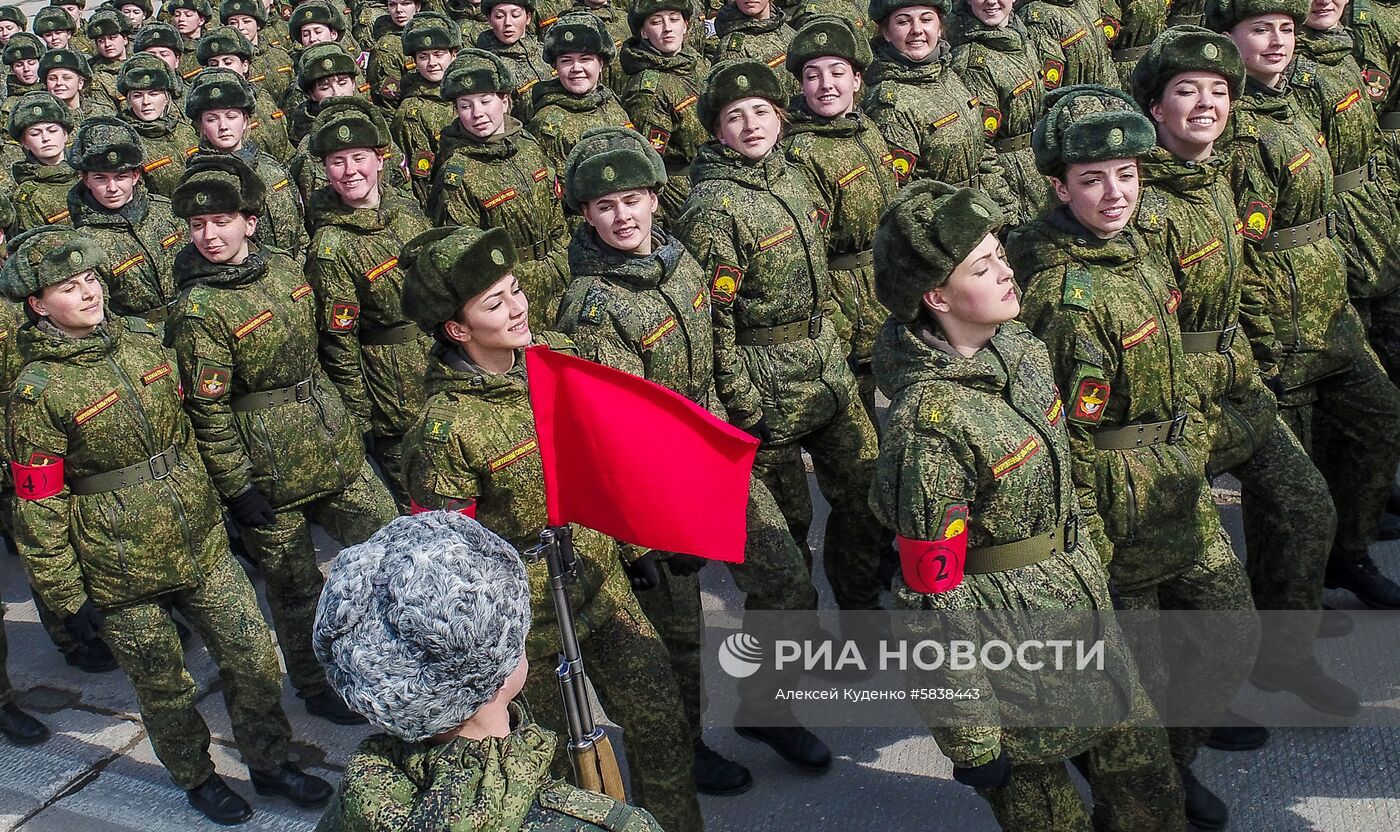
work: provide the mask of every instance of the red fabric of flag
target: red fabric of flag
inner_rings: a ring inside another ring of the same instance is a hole
[[[673,391],[629,373],[537,346],[526,350],[526,366],[544,476],[549,524],[579,523],[625,542],[652,549],[688,554],[728,562],[743,562],[750,477],[758,441]]]

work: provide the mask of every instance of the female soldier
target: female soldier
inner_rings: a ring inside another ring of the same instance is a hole
[[[421,12],[413,17],[405,28],[402,38],[404,53],[412,57],[415,69],[403,73],[400,92],[402,102],[393,118],[391,134],[399,148],[406,154],[414,193],[422,205],[427,207],[430,188],[442,130],[453,122],[455,113],[452,103],[441,95],[441,84],[448,68],[462,46],[461,34],[455,23],[435,12]]]
[[[694,7],[690,0],[634,0],[628,18],[633,35],[621,48],[620,66],[629,79],[621,93],[621,100],[636,130],[643,135],[662,156],[668,172],[668,181],[659,194],[662,219],[676,217],[690,190],[689,168],[699,148],[709,137],[706,127],[698,119],[695,106],[710,68],[708,60],[686,42]]]
[[[182,86],[168,66],[156,56],[142,54],[133,57],[124,64],[118,75],[117,89],[126,98],[117,116],[139,133],[144,151],[142,166],[147,187],[152,192],[168,198],[173,192],[184,172],[186,160],[198,147],[198,136],[173,103],[174,95]]]
[[[390,0],[386,4],[386,13],[377,20],[372,28],[374,40],[370,49],[365,73],[373,101],[391,112],[396,109],[401,100],[401,80],[403,75],[413,71],[412,61],[404,53],[402,34],[409,21],[422,9],[422,0]]]
[[[1239,49],[1247,76],[1244,95],[1235,107],[1227,146],[1232,158],[1232,185],[1246,243],[1245,262],[1255,276],[1242,297],[1241,321],[1263,373],[1279,393],[1280,412],[1327,480],[1339,517],[1324,584],[1347,589],[1368,605],[1400,609],[1400,587],[1380,574],[1368,555],[1400,455],[1400,396],[1367,343],[1364,328],[1348,299],[1343,256],[1333,240],[1333,172],[1321,150],[1318,129],[1289,93],[1287,70],[1291,60],[1295,25],[1304,19],[1305,9],[1285,0],[1262,4],[1209,1],[1206,8],[1207,27],[1227,34]]]
[[[985,135],[995,150],[1008,186],[1018,201],[1020,217],[1027,219],[1037,216],[1049,206],[1051,194],[1045,178],[1036,170],[1030,144],[1034,123],[1043,115],[1045,90],[1052,87],[1042,78],[1044,62],[1024,22],[1012,12],[1011,5],[1000,0],[968,0],[966,7],[955,14],[949,24],[948,38],[952,47],[954,69],[980,103],[980,115]],[[1055,54],[1057,45],[1048,48]]]
[[[195,54],[196,42],[205,32],[206,27],[215,16],[214,10],[209,0],[167,0],[162,6],[162,14],[169,14],[169,21],[179,34],[181,42],[178,70],[181,74],[197,71],[199,67]]]
[[[1180,303],[1166,262],[1145,236],[1162,232],[1165,207],[1160,199],[1143,203],[1138,228],[1128,228],[1138,207],[1138,159],[1155,147],[1155,131],[1127,95],[1107,87],[1066,87],[1048,96],[1049,109],[1032,139],[1038,168],[1050,178],[1061,205],[1010,234],[1010,263],[1028,283],[1021,318],[1047,344],[1059,389],[1069,391],[1067,403],[1074,476],[1081,505],[1098,511],[1104,525],[1090,524],[1089,532],[1127,609],[1253,610],[1247,580],[1220,524],[1205,476],[1205,435],[1195,411],[1197,394],[1185,369],[1175,311]],[[1236,641],[1194,645],[1202,671],[1188,682],[1181,673],[1170,680],[1176,689],[1153,688],[1160,696],[1188,696],[1212,722],[1227,708],[1254,658],[1258,632],[1247,628]],[[1207,731],[1202,728],[1170,728],[1173,755],[1185,786],[1187,820],[1209,829],[1224,828],[1226,806],[1194,778],[1189,767]],[[1142,671],[1166,675],[1162,661],[1141,658]]]
[[[714,53],[715,62],[743,60],[764,62],[774,69],[782,65],[795,32],[785,12],[772,0],[730,0],[719,8],[714,18],[715,34],[718,39]],[[798,90],[790,78],[779,76],[785,94],[789,96],[796,94]]]
[[[166,329],[179,361],[179,371],[200,451],[213,483],[265,578],[273,621],[291,680],[310,713],[346,725],[362,721],[330,689],[310,646],[311,627],[322,582],[309,527],[315,521],[345,545],[361,542],[395,515],[392,499],[363,456],[360,431],[318,361],[315,299],[299,265],[283,252],[253,242],[263,205],[263,183],[236,155],[208,155],[192,161],[173,201],[175,214],[190,223],[192,241],[177,254],[175,271],[181,295]]]
[[[260,149],[281,164],[289,162],[293,154],[293,147],[287,134],[285,112],[269,93],[265,78],[262,73],[254,72],[252,61],[254,48],[241,33],[230,27],[219,27],[200,39],[197,51],[199,62],[206,67],[230,71],[248,82],[253,92],[246,132],[247,138],[257,143]],[[209,74],[206,70],[195,76],[192,86],[200,83]],[[185,104],[187,116],[199,127],[197,118],[188,111],[188,99]]]
[[[621,69],[618,59],[617,48],[631,35],[627,8],[629,4],[616,5],[609,0],[575,0],[572,4],[566,5],[560,13],[560,18],[567,14],[584,12],[595,18],[607,33],[606,39],[613,47],[612,54],[606,60],[601,82],[616,93],[623,88],[627,79],[626,75]]]
[[[598,17],[586,12],[575,11],[564,14],[544,35],[543,59],[555,68],[558,77],[537,84],[532,91],[532,115],[527,126],[556,170],[562,171],[565,160],[584,132],[592,128],[611,126],[631,126],[631,121],[614,91],[602,83],[602,75],[616,53],[611,35]]]
[[[867,497],[878,442],[873,424],[863,408],[842,346],[827,317],[834,306],[819,209],[810,199],[804,177],[787,165],[779,144],[784,93],[773,70],[760,62],[744,61],[720,65],[709,74],[698,112],[717,140],[702,147],[692,172],[693,190],[674,228],[708,278],[713,309],[717,392],[731,422],[763,440],[753,468],[775,496],[794,539],[811,561],[807,543],[812,509],[801,452],[811,453],[819,486],[832,507],[825,526],[825,572],[842,609],[878,609],[880,588],[877,572],[884,532],[871,514]]]
[[[140,316],[156,324],[164,321],[175,298],[174,255],[186,240],[186,228],[174,215],[168,198],[148,193],[142,181],[142,148],[140,136],[127,124],[112,117],[98,117],[84,122],[75,133],[67,155],[70,164],[81,176],[68,198],[72,224],[98,243],[104,256],[97,270],[105,285],[109,311],[120,316]]]
[[[407,270],[402,303],[421,327],[436,337],[427,379],[428,403],[404,440],[404,469],[415,510],[457,510],[477,519],[522,551],[536,545],[546,523],[543,479],[521,350],[532,343],[527,297],[511,271],[516,261],[508,232],[467,228],[436,228],[412,240],[400,256]],[[700,830],[702,821],[691,775],[692,758],[674,679],[657,669],[668,665],[666,649],[638,606],[619,562],[616,543],[598,533],[576,527],[574,537],[580,575],[571,593],[579,639],[588,658],[589,675],[605,708],[630,736],[627,752],[636,803],[655,813],[666,829]],[[524,685],[540,724],[560,732],[566,727],[554,664],[560,641],[543,558],[526,563],[534,625],[525,643],[532,668]],[[556,754],[555,771],[568,766],[561,754]],[[549,344],[567,348],[567,341],[556,336]]]
[[[541,327],[554,318],[559,299],[569,282],[567,268],[567,230],[562,211],[556,170],[536,141],[510,113],[514,81],[506,64],[494,53],[472,48],[459,54],[443,84],[444,99],[454,102],[458,118],[442,132],[441,153],[429,202],[430,216],[441,225],[472,226],[483,229],[501,227],[509,232],[521,261],[514,271],[532,305],[532,326]]]
[[[39,78],[45,89],[59,99],[73,111],[75,123],[96,115],[114,115],[114,106],[91,85],[92,73],[86,59],[82,54],[70,49],[50,49],[41,56],[39,64]]]
[[[848,360],[856,376],[861,399],[872,423],[876,423],[873,377],[869,366],[875,335],[887,314],[874,297],[871,243],[880,216],[897,191],[897,184],[891,164],[892,156],[879,130],[857,106],[864,71],[872,59],[867,40],[844,17],[811,14],[791,43],[785,66],[797,79],[802,91],[788,108],[787,160],[807,175],[815,203],[821,207],[827,238],[827,258],[837,307],[845,325],[839,333],[848,350]]]
[[[1090,528],[1102,527],[1094,512],[1082,510],[1070,472],[1074,466],[1063,408],[1046,347],[1014,319],[1020,308],[1014,274],[1004,261],[996,235],[1001,223],[1000,210],[985,194],[922,180],[904,190],[886,213],[875,238],[877,289],[892,314],[880,333],[875,352],[876,374],[892,405],[871,498],[878,515],[897,530],[904,578],[895,591],[899,608],[948,612],[1004,609],[1096,612],[1111,620],[1112,602]],[[1036,725],[1055,726],[1054,718],[1079,707],[1110,720],[1104,728],[1022,727],[1003,724],[1004,717],[1028,706],[1018,698],[999,702],[995,686],[982,686],[987,722],[934,729],[934,737],[954,765],[954,779],[978,789],[1006,831],[1089,828],[1090,820],[1064,763],[1073,758],[1094,792],[1094,829],[1181,831],[1184,827],[1181,789],[1163,729],[1144,727],[1155,715],[1120,638],[1115,639],[1114,671],[1061,688],[1034,702]],[[945,557],[946,580],[929,580],[922,560]],[[911,623],[912,632],[937,639],[938,622]]]
[[[949,0],[873,0],[870,11],[882,37],[866,79],[864,109],[876,123],[892,151],[894,168],[901,182],[911,179],[928,178],[981,190],[996,199],[1008,218],[1017,218],[1019,208],[1005,180],[997,154],[986,137],[980,108],[975,108],[973,95],[955,72],[949,44],[942,39],[943,19],[949,8]]]
[[[415,200],[387,186],[382,148],[389,143],[388,127],[370,102],[356,98],[337,99],[317,119],[311,135],[310,155],[320,159],[328,186],[311,193],[307,218],[313,234],[306,274],[317,295],[321,358],[329,378],[337,385],[351,415],[372,435],[371,452],[384,472],[401,510],[408,509],[400,461],[402,435],[415,420],[424,401],[423,382],[431,340],[405,317],[400,300],[404,275],[397,262],[401,246],[430,226]]]
[[[1249,579],[1258,609],[1320,610],[1323,571],[1335,532],[1335,515],[1325,482],[1279,414],[1276,399],[1258,375],[1247,338],[1237,336],[1241,291],[1248,275],[1226,158],[1215,153],[1215,142],[1225,130],[1231,102],[1243,93],[1245,69],[1231,40],[1197,27],[1179,27],[1158,38],[1133,73],[1134,96],[1156,126],[1158,144],[1141,162],[1147,202],[1164,201],[1165,233],[1146,236],[1162,242],[1180,301],[1176,310],[1189,385],[1199,391],[1209,451],[1207,474],[1233,473],[1242,483]],[[1356,697],[1323,674],[1312,654],[1319,619],[1309,615],[1308,625],[1286,635],[1271,629],[1260,656],[1268,656],[1269,674],[1331,712],[1355,712]],[[1212,740],[1238,748],[1261,744],[1267,736],[1262,729],[1221,729]]]
[[[291,90],[295,64],[287,50],[290,46],[285,33],[285,24],[280,16],[270,16],[263,0],[222,0],[218,8],[221,25],[236,29],[249,43],[249,69],[244,75],[251,80],[255,78],[260,90],[265,92],[271,101],[280,105]],[[207,61],[201,55],[197,61],[202,65],[207,65]]]
[[[1043,74],[1047,90],[1064,85],[1099,84],[1113,87],[1119,85],[1119,77],[1111,55],[1107,37],[1102,36],[1102,6],[1095,0],[1030,0],[1015,11],[1025,23],[1044,63]]]
[[[297,5],[288,21],[288,28],[292,43],[292,56],[295,61],[305,49],[318,44],[327,43],[337,43],[349,54],[359,55],[360,48],[354,37],[339,3],[332,3],[321,0],[308,0]]]
[[[142,718],[158,758],[194,807],[219,824],[239,823],[252,816],[252,808],[220,779],[208,754],[209,730],[195,707],[198,689],[184,667],[184,654],[169,611],[172,606],[195,625],[226,681],[227,706],[237,742],[258,793],[284,795],[303,807],[322,806],[334,792],[324,780],[302,772],[287,757],[292,732],[281,706],[281,676],[270,636],[248,579],[229,553],[218,498],[211,487],[159,329],[141,319],[106,319],[102,285],[95,272],[103,254],[96,244],[72,229],[54,227],[35,230],[16,241],[17,252],[0,273],[5,296],[24,303],[30,323],[20,330],[22,356],[28,361],[9,403],[7,438],[18,501],[15,517],[18,544],[44,603],[64,615],[67,628],[85,642],[102,632],[135,689]]]
[[[43,90],[38,74],[38,62],[40,56],[46,47],[38,38],[29,33],[17,33],[5,45],[0,57],[5,69],[5,87],[6,99],[0,106],[0,112],[7,117],[18,98],[28,93]]]
[[[11,174],[16,187],[14,197],[16,220],[10,231],[14,233],[48,224],[68,223],[67,194],[79,177],[65,159],[65,146],[74,127],[73,111],[48,92],[34,92],[21,97],[10,114],[7,125],[10,136],[24,148],[25,158],[12,166]]]
[[[474,47],[495,54],[508,68],[519,115],[522,121],[528,120],[530,114],[531,90],[536,84],[554,77],[554,71],[543,58],[541,44],[531,32],[531,22],[535,17],[537,8],[535,0],[483,0],[481,7],[488,18],[490,29],[478,36]]]

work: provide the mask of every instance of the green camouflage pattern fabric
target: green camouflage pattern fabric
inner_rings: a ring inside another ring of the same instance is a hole
[[[1026,25],[1044,63],[1043,75],[1047,89],[1084,84],[1097,84],[1113,87],[1120,86],[1118,71],[1113,62],[1108,41],[1102,34],[1102,10],[1097,0],[1032,0],[1016,9],[1016,13]]]
[[[969,12],[960,12],[949,20],[949,40],[953,47],[953,66],[979,104],[982,127],[988,141],[992,143],[1008,186],[1016,200],[1020,220],[1027,220],[1039,215],[1051,205],[1051,193],[1046,179],[1035,167],[1033,152],[1029,146],[1014,150],[996,150],[996,143],[1029,135],[1044,112],[1045,82],[1043,76],[1045,60],[1022,20],[1013,16],[1000,28],[989,28]],[[1058,44],[1045,47],[1053,54],[1061,54]]]
[[[292,93],[301,94],[294,82],[295,72],[295,58],[280,45],[273,45],[260,36],[266,34],[265,30],[260,33],[259,43],[254,44],[254,57],[250,64],[247,78],[254,86],[267,95],[270,100],[279,104],[286,104],[288,95]],[[357,49],[347,53],[353,56],[359,53]]]
[[[454,103],[441,99],[440,84],[431,84],[416,72],[405,72],[402,81],[402,103],[394,115],[391,125],[391,136],[408,161],[414,194],[426,208],[429,204],[429,193],[432,182],[432,173],[437,157],[440,138],[443,129],[456,120]]]
[[[120,210],[112,211],[99,205],[83,183],[79,181],[70,193],[69,202],[72,223],[101,245],[105,257],[97,270],[104,284],[108,308],[112,314],[140,316],[152,321],[162,321],[175,300],[176,290],[173,272],[175,255],[188,240],[188,224],[174,217],[169,199],[147,192],[144,185],[138,184],[131,201]]]
[[[518,260],[514,273],[530,301],[529,319],[532,331],[541,331],[554,321],[559,299],[568,285],[567,258],[568,231],[563,212],[557,170],[534,137],[509,115],[503,132],[482,140],[470,135],[455,118],[442,132],[441,150],[428,203],[430,216],[436,225],[473,226],[483,229],[502,227],[511,235]]]
[[[1127,229],[1111,240],[1098,240],[1061,207],[1013,231],[1007,244],[1008,261],[1027,285],[1020,319],[1048,345],[1056,383],[1063,394],[1074,461],[1073,474],[1082,507],[1096,511],[1103,521],[1102,529],[1091,523],[1088,530],[1120,591],[1131,591],[1160,582],[1189,568],[1198,552],[1197,505],[1205,486],[1204,432],[1185,370],[1170,269],[1147,237],[1162,231],[1160,219],[1155,230]],[[1185,440],[1125,450],[1098,450],[1093,442],[1096,430],[1170,420],[1183,414],[1187,419]],[[1161,212],[1161,206],[1141,201],[1138,212]]]
[[[585,131],[598,127],[633,127],[633,123],[617,96],[606,86],[599,85],[592,93],[577,95],[568,92],[556,78],[538,84],[532,88],[532,114],[527,127],[556,171],[562,171],[568,155]]]
[[[414,73],[415,63],[412,57],[404,54],[401,31],[387,29],[373,43],[365,73],[371,96],[375,103],[390,112],[397,109],[402,97],[401,92],[402,79],[407,74]]]
[[[771,16],[764,21],[744,15],[734,2],[727,2],[714,17],[716,40],[712,59],[715,64],[728,61],[745,60],[760,61],[773,68],[785,94],[790,97],[800,93],[799,81],[784,69],[788,48],[797,31],[789,25],[787,15],[775,4],[771,8]]]
[[[172,102],[166,115],[152,122],[144,122],[134,116],[125,103],[117,116],[140,133],[144,150],[143,179],[148,191],[169,199],[182,179],[188,157],[198,150],[199,136],[188,122],[173,113],[178,105]]]
[[[306,251],[307,242],[302,203],[289,171],[275,158],[262,150],[255,142],[247,141],[233,154],[249,165],[264,183],[266,205],[260,215],[254,239],[261,244],[284,250],[295,259],[301,259]],[[212,149],[206,142],[201,141],[199,153],[213,154],[223,152]],[[188,161],[199,158],[198,153]]]
[[[246,143],[256,143],[259,148],[284,165],[291,160],[293,153],[293,146],[288,133],[286,113],[264,90],[255,87],[257,91],[255,108],[248,126]]]
[[[526,34],[513,44],[506,45],[497,38],[490,29],[479,34],[474,44],[475,48],[490,52],[501,58],[509,69],[515,86],[512,113],[523,121],[528,121],[531,115],[532,88],[538,83],[555,77],[556,73],[542,58],[542,43],[532,34]]]
[[[543,474],[521,356],[508,374],[485,374],[458,348],[439,345],[434,351],[427,378],[428,403],[404,439],[404,467],[414,508],[466,511],[522,551],[537,544],[546,522]],[[627,749],[636,802],[659,814],[668,827],[700,830],[700,816],[689,771],[692,754],[673,680],[655,669],[666,664],[665,648],[641,612],[620,565],[616,542],[589,529],[574,527],[579,580],[568,588],[578,637],[588,661],[589,675],[605,704],[613,699],[612,717],[634,736]],[[547,709],[546,726],[564,730],[557,677],[551,669],[561,641],[545,562],[540,559],[524,563],[531,588],[532,623],[525,649],[533,664],[525,695]],[[555,348],[572,349],[564,337],[547,335],[544,342]],[[554,761],[557,773],[568,771],[562,755]]]
[[[479,36],[490,29],[489,22],[486,16],[481,10],[479,2],[473,3],[468,0],[464,0],[459,5],[466,6],[464,10],[453,9],[451,4],[446,4],[446,14],[459,24],[463,45],[474,44]],[[537,3],[537,9],[543,11],[541,5]],[[540,16],[537,12],[536,21],[540,20]]]
[[[14,516],[16,539],[34,587],[47,606],[63,615],[72,615],[89,598],[102,609],[150,600],[166,592],[192,589],[226,552],[218,499],[209,486],[178,391],[179,376],[155,326],[135,318],[109,320],[88,338],[67,338],[46,322],[20,329],[20,354],[27,362],[10,395],[7,437],[12,458],[30,466],[62,461],[64,481],[111,471],[146,460],[174,446],[180,458],[168,477],[115,491],[79,496],[65,488],[47,499],[19,499]],[[14,488],[21,498],[35,486],[29,474],[19,474]]]
[[[668,181],[659,193],[663,218],[676,217],[690,192],[689,167],[701,145],[710,140],[708,129],[698,118],[696,106],[711,64],[706,58],[686,45],[674,56],[664,56],[638,38],[631,38],[620,49],[620,65],[629,78],[621,93],[621,101],[637,131],[647,139],[662,157],[668,171]]]
[[[979,189],[997,201],[1009,221],[1018,217],[1020,209],[1006,181],[997,154],[987,140],[982,124],[982,113],[970,90],[956,73],[950,48],[942,40],[933,55],[924,63],[912,63],[889,44],[882,42],[875,51],[875,61],[865,74],[866,91],[862,107],[879,128],[893,154],[893,165],[901,182],[911,179],[935,179],[955,185]]]
[[[800,451],[809,451],[821,491],[832,506],[825,533],[826,572],[841,608],[878,607],[880,588],[875,574],[881,549],[887,543],[866,502],[878,444],[875,429],[864,410],[842,345],[829,319],[834,306],[818,206],[812,205],[804,179],[777,149],[755,163],[716,142],[703,146],[692,169],[692,193],[674,227],[710,284],[715,347],[716,391],[730,422],[747,429],[765,423],[773,437],[757,451],[754,472],[767,485],[783,513],[790,532],[810,563],[808,535],[813,510]],[[798,321],[818,322],[821,330],[813,337],[768,347],[739,345],[736,338],[746,330],[784,325]]]
[[[1168,15],[1175,5],[1173,0],[1102,0],[1101,15],[1096,22],[1111,50],[1111,54],[1123,90],[1129,90],[1131,73],[1147,47],[1168,27]]]
[[[1363,90],[1370,99],[1378,118],[1385,114],[1400,111],[1400,90],[1394,82],[1400,69],[1400,5],[1390,0],[1352,0],[1343,11],[1343,23],[1352,36],[1353,55],[1362,73]],[[1400,162],[1400,129],[1381,129],[1378,139],[1383,148],[1383,173],[1389,190],[1396,193],[1400,186],[1396,169]]]
[[[405,495],[399,446],[405,432],[415,422],[426,399],[424,380],[432,339],[408,321],[400,305],[404,275],[397,262],[401,247],[430,226],[415,200],[386,189],[377,209],[351,209],[328,188],[313,194],[308,211],[313,237],[306,272],[317,298],[321,362],[333,383],[338,387],[350,415],[375,434],[374,453],[398,495]],[[411,326],[413,335],[401,344],[368,344],[391,329]]]
[[[520,705],[512,704],[513,730],[508,737],[477,740],[458,738],[447,744],[409,743],[382,733],[364,739],[350,758],[337,796],[317,826],[317,832],[367,832],[386,828],[439,830],[443,832],[550,832],[612,830],[619,832],[660,832],[661,828],[645,810],[633,808],[603,795],[576,789],[551,777],[549,769],[559,741],[552,732],[531,721]]]
[[[13,237],[24,230],[50,224],[72,224],[67,202],[68,191],[79,181],[79,174],[64,161],[51,165],[39,165],[26,151],[24,159],[13,164],[11,168],[11,174],[15,187],[13,198],[16,216],[15,225],[9,229],[9,236]]]
[[[90,118],[101,116],[116,116],[116,104],[95,89],[84,89],[79,99],[79,106],[75,108],[73,115],[75,124],[80,124]]]

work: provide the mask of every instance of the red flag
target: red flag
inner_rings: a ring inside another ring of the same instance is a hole
[[[544,476],[548,521],[552,526],[573,522],[645,548],[689,554],[729,562],[742,562],[746,535],[746,513],[751,472],[758,441],[670,389],[625,372],[541,347],[526,349],[526,366]]]

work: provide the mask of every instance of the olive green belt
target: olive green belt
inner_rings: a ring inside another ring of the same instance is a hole
[[[361,339],[362,344],[375,346],[386,345],[399,345],[409,343],[416,339],[423,331],[415,324],[403,324],[362,334]]]
[[[1146,55],[1150,48],[1150,45],[1144,46],[1125,48],[1112,51],[1112,58],[1115,62],[1122,63],[1136,62]]]
[[[1170,420],[1150,423],[1132,424],[1117,428],[1101,429],[1094,433],[1094,445],[1097,450],[1127,450],[1165,443],[1175,443],[1180,441],[1184,434],[1187,418],[1184,413]]]
[[[1400,111],[1395,112],[1389,112],[1380,114],[1378,119],[1379,127],[1385,130],[1400,130]]]
[[[1258,245],[1259,251],[1282,251],[1314,243],[1334,236],[1336,232],[1336,219],[1333,211],[1311,222],[1270,232]]]
[[[313,380],[309,378],[286,387],[249,393],[234,399],[231,406],[233,411],[240,412],[265,409],[288,403],[310,401],[313,397]]]
[[[1376,157],[1372,156],[1365,165],[1350,171],[1336,175],[1334,179],[1334,192],[1339,194],[1358,189],[1370,182],[1379,178],[1379,165]]]
[[[540,240],[516,245],[515,249],[518,257],[525,260],[540,261],[548,258],[551,250],[550,242],[549,238]]]
[[[873,249],[851,254],[828,257],[828,269],[833,271],[838,270],[853,270],[873,265]]]
[[[737,345],[764,347],[790,343],[817,338],[822,328],[822,317],[818,315],[811,318],[772,327],[758,327],[739,330],[736,334]]]
[[[1029,148],[1031,144],[1032,133],[1027,132],[1022,134],[995,141],[993,147],[997,153],[1009,153],[1018,151]]]
[[[141,462],[115,470],[74,479],[67,484],[73,495],[88,495],[112,491],[152,481],[165,479],[179,460],[179,452],[176,446],[172,445],[164,451]]]
[[[663,163],[668,177],[679,176],[689,176],[690,168],[690,164],[671,161],[667,161]]]
[[[1008,543],[971,549],[967,553],[963,571],[968,574],[981,574],[1003,572],[1041,562],[1073,548],[1077,540],[1077,528],[1072,521],[1039,535]]]
[[[1180,333],[1183,352],[1189,354],[1214,353],[1227,353],[1231,350],[1238,325],[1233,325],[1222,330],[1212,331],[1184,332]]]

